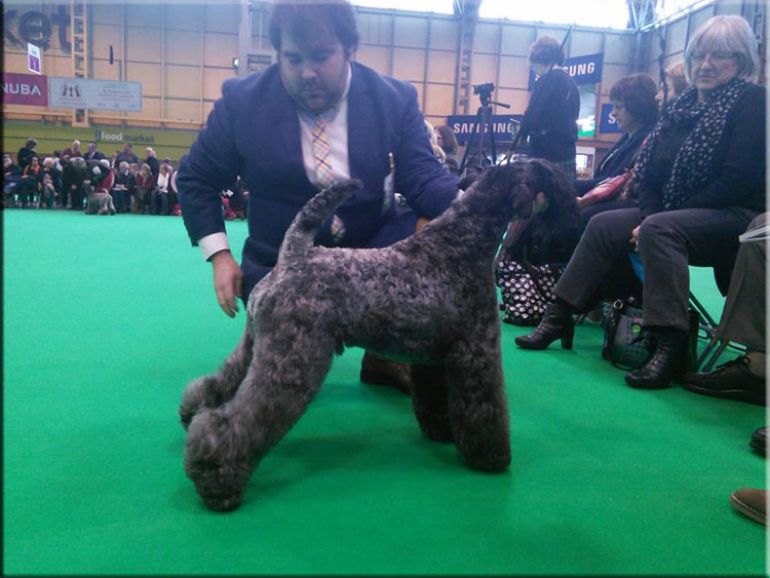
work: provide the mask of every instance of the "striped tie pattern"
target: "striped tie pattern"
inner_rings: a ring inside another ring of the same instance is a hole
[[[318,117],[312,132],[312,145],[313,153],[316,163],[316,178],[319,187],[325,188],[331,185],[335,180],[331,165],[329,159],[330,151],[330,147],[326,130],[327,123],[325,119]]]

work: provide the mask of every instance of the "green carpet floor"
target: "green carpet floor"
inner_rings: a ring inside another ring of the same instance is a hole
[[[511,417],[513,463],[508,473],[489,476],[464,468],[453,447],[433,444],[420,435],[408,398],[393,390],[361,385],[357,376],[362,350],[350,349],[337,359],[323,389],[303,417],[253,474],[242,508],[227,515],[207,511],[183,471],[184,434],[175,411],[187,380],[215,370],[238,340],[245,314],[231,320],[221,313],[213,296],[210,268],[188,241],[180,218],[127,215],[91,216],[66,211],[8,210],[4,212],[4,355],[4,573],[9,574],[246,574],[761,575],[768,569],[764,528],[732,511],[727,498],[738,487],[765,487],[766,463],[747,446],[752,431],[766,422],[765,408],[697,396],[677,387],[652,393],[625,387],[622,372],[600,359],[601,329],[588,325],[578,327],[574,351],[521,352],[512,340],[527,329],[503,325],[505,370]],[[695,290],[716,317],[723,306],[708,269],[693,270]],[[247,231],[244,222],[228,223],[232,245],[240,247]]]

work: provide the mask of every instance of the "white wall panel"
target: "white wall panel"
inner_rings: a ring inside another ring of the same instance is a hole
[[[569,47],[571,56],[578,56],[602,52],[605,36],[603,32],[588,31],[582,31],[572,30]]]
[[[137,81],[142,83],[142,93],[144,97],[159,97],[161,93],[160,87],[161,79],[161,69],[156,65],[145,63],[137,63],[129,62],[126,71],[126,80],[131,81]]]
[[[393,64],[393,76],[399,79],[415,82],[420,82],[424,79],[425,51],[420,49],[395,48],[393,52],[394,61]]]
[[[238,56],[239,52],[237,35],[228,35],[216,33],[206,33],[204,40],[204,65],[232,68],[232,59]]]
[[[631,62],[635,44],[635,36],[628,34],[622,34],[607,33],[605,37],[604,58],[604,62],[627,63]]]
[[[389,74],[390,47],[369,45],[360,45],[356,53],[355,60],[374,69],[382,74]]]
[[[426,47],[428,39],[428,20],[421,17],[396,16],[394,19],[394,37],[393,41],[395,46],[414,47]]]
[[[509,105],[511,109],[507,109],[497,106],[493,109],[496,115],[515,114],[521,114],[525,111],[529,101],[530,94],[527,90],[503,88],[497,88],[493,94],[492,99],[496,101]],[[475,100],[473,104],[475,110],[480,104],[478,96],[474,96]]]
[[[160,98],[155,98],[147,97],[145,92],[145,96],[142,101],[142,112],[132,112],[126,113],[126,118],[142,118],[161,119],[161,113]]]
[[[194,98],[199,99],[199,94],[198,90],[201,85],[201,71],[199,67],[167,65],[165,79],[165,96],[171,98]],[[190,91],[192,87],[195,91]]]
[[[496,55],[474,54],[472,61],[472,84],[477,84],[489,82],[497,82],[496,76],[497,76],[497,59]]]
[[[92,4],[90,7],[90,21],[93,26],[104,25],[111,25],[122,26],[123,18],[123,9],[122,5],[109,3],[110,4]]]
[[[172,99],[167,99],[164,104],[164,112],[163,117],[172,120],[198,122],[202,122],[200,103],[195,101]]]
[[[454,92],[454,86],[450,85],[446,85],[428,84],[426,90],[426,103],[424,108],[426,113],[433,115],[447,116],[453,114]]]
[[[138,61],[151,62],[159,64],[161,56],[160,28],[129,27],[127,34],[127,52],[129,61]]]
[[[121,35],[122,25],[93,24],[93,33],[91,37],[91,48],[90,53],[93,59],[101,58],[109,59],[109,49],[112,44],[113,47],[113,53],[116,58],[120,58],[118,51],[122,54],[122,44]]]
[[[108,60],[102,59],[97,60],[93,60],[91,64],[91,74],[93,78],[98,79],[120,81],[120,62],[116,61],[111,66]],[[69,76],[72,74],[66,74]]]
[[[523,56],[502,56],[501,61],[499,82],[500,86],[515,88],[528,89],[529,67],[528,57]]]
[[[440,18],[435,18],[431,21],[430,40],[430,47],[452,50],[456,52],[459,48],[458,39],[459,29],[459,25],[457,21]]]
[[[238,33],[240,18],[240,7],[238,3],[233,3],[226,0],[222,0],[215,2],[207,3],[205,7],[204,24],[206,32],[215,32],[233,34],[237,35]]]
[[[214,107],[214,103],[207,101],[203,103],[203,116],[204,122],[208,117]]]
[[[357,23],[359,28],[360,42],[370,44],[390,45],[391,41],[392,25],[393,18],[389,15],[365,13],[359,13],[357,17]]]
[[[474,34],[474,41],[473,48],[474,52],[491,53],[497,53],[499,48],[500,38],[500,25],[496,23],[479,22],[476,26]]]
[[[502,33],[501,50],[502,54],[506,54],[524,56],[528,56],[530,44],[536,40],[536,29],[531,26],[525,26],[507,24],[503,26]]]
[[[184,30],[167,30],[165,33],[165,54],[166,62],[172,64],[179,64],[200,65],[201,61],[202,36],[199,32]]]
[[[141,29],[151,28],[160,29],[162,21],[161,19],[162,13],[161,8],[161,4],[157,2],[153,3],[135,3],[131,2],[126,5],[126,18],[127,24],[130,28]],[[114,4],[116,10],[118,7],[118,3]]]
[[[221,69],[205,68],[203,75],[204,80],[203,91],[204,100],[215,100],[221,97],[221,88],[224,81],[235,76],[234,71]]]
[[[165,11],[165,25],[167,30],[184,30],[198,32],[203,29],[205,6],[201,3],[179,4],[173,3],[167,5]]]
[[[457,56],[455,52],[434,51],[428,52],[428,81],[437,82],[455,83],[456,75],[456,60]]]
[[[611,86],[621,78],[629,74],[629,70],[627,65],[613,64],[605,64],[603,68],[601,87],[600,93],[604,94],[608,94]]]
[[[686,45],[688,30],[688,22],[687,17],[678,21],[674,22],[667,26],[666,35],[667,51],[679,50]],[[653,37],[656,44],[657,44],[657,37]]]

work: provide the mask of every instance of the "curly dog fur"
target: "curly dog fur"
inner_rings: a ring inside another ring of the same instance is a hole
[[[361,184],[352,180],[320,192],[304,206],[286,233],[275,268],[253,289],[247,304],[248,319],[242,339],[217,373],[194,380],[185,390],[179,412],[183,424],[188,430],[185,452],[185,470],[209,509],[227,511],[239,507],[252,470],[302,415],[324,381],[335,353],[341,353],[345,346],[358,346],[397,361],[412,363],[413,407],[420,428],[430,440],[454,443],[468,467],[497,473],[510,465],[509,421],[501,361],[500,328],[493,264],[503,234],[514,215],[529,218],[538,191],[551,198],[572,190],[563,176],[546,161],[530,160],[490,168],[441,215],[416,234],[384,249],[345,249],[314,246],[316,231]]]

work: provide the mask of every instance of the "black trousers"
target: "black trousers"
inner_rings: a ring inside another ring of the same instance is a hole
[[[638,207],[602,212],[591,219],[564,273],[554,289],[554,294],[582,312],[594,304],[604,281],[621,270],[627,275],[634,275],[627,255],[636,249],[630,240],[632,230],[641,224],[639,236],[639,251],[645,274],[642,296],[645,326],[667,328],[684,332],[688,331],[689,285],[689,265],[704,266],[716,266],[734,262],[739,245],[738,237],[757,213],[752,210],[740,208],[708,209],[683,209],[657,213],[648,217],[642,223]]]

